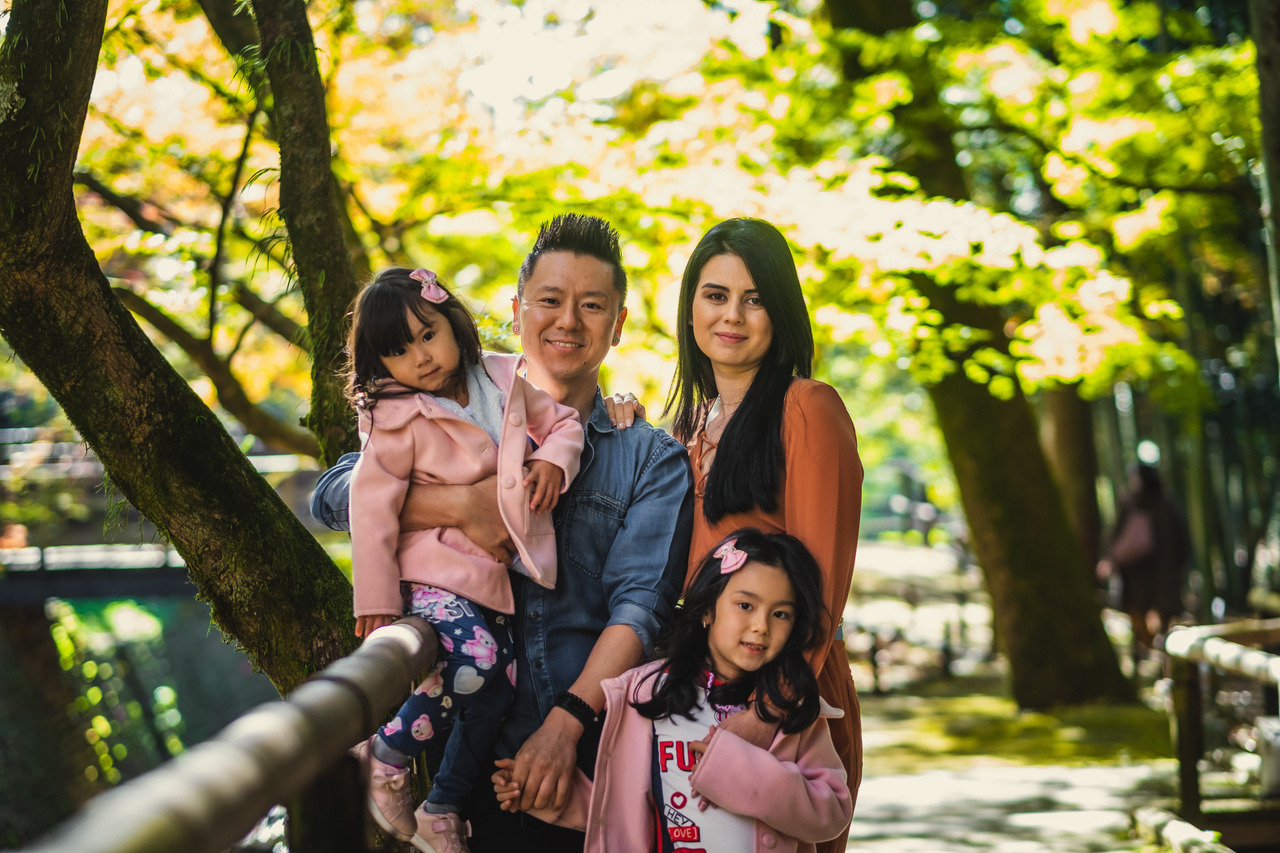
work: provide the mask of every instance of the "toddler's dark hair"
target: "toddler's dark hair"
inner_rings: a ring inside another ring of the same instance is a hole
[[[446,319],[460,350],[460,370],[472,367],[480,362],[481,346],[474,319],[464,304],[441,283],[437,282],[450,295],[447,300],[436,305],[421,296],[422,283],[410,277],[412,269],[393,267],[381,271],[356,297],[352,312],[352,322],[347,344],[348,362],[347,396],[357,407],[370,408],[379,395],[378,385],[389,376],[380,358],[406,345],[412,336],[405,309],[425,323],[434,311]]]

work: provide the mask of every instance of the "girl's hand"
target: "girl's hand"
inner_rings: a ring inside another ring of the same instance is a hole
[[[533,460],[528,463],[524,486],[531,489],[531,497],[530,510],[537,514],[542,514],[554,508],[558,500],[563,480],[563,471],[553,463],[543,460]]]
[[[688,747],[700,758],[707,750],[711,739],[718,727],[714,725],[709,728],[707,735],[706,735],[703,740],[690,742]]]
[[[717,729],[717,726],[713,725],[709,729],[707,734],[703,740],[690,742],[688,745],[690,749],[697,757],[700,760],[709,747],[709,743]],[[699,795],[698,799],[697,808],[700,811],[705,811],[708,806],[715,807],[715,804],[703,796]]]
[[[355,633],[358,637],[365,638],[376,629],[393,623],[400,618],[400,614],[375,614],[358,616],[356,620]]]
[[[516,762],[510,759],[499,759],[494,763],[499,769],[492,775],[491,780],[494,786],[495,794],[501,810],[511,812],[517,811],[519,807],[520,786],[512,780],[512,768]]]
[[[646,420],[646,409],[631,392],[624,394],[618,393],[602,398],[612,425],[618,429],[623,430],[632,425],[636,419]]]

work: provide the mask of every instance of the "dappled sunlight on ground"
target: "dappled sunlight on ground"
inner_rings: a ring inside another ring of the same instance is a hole
[[[849,841],[849,850],[901,853],[1042,853],[1101,853],[1144,849],[1144,841],[1130,837],[1131,811],[1141,805],[1175,806],[1177,772],[1166,714],[1152,708],[1151,687],[1157,673],[1144,663],[1137,676],[1146,702],[1132,705],[1100,705],[1043,713],[1021,713],[1010,697],[1003,660],[990,654],[989,615],[984,595],[942,555],[906,549],[861,546],[853,600],[845,618],[855,678],[863,705],[864,775]],[[1127,621],[1107,619],[1127,672]],[[951,636],[950,677],[943,670],[942,637]],[[878,662],[873,680],[872,653]]]

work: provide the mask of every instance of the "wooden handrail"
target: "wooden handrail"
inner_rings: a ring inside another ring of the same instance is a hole
[[[1280,685],[1280,656],[1263,652],[1248,645],[1280,642],[1280,619],[1244,621],[1214,625],[1173,628],[1164,640],[1163,649],[1170,656],[1191,661],[1203,661],[1225,671],[1250,677],[1269,684]]]
[[[371,732],[393,707],[397,707],[435,662],[438,638],[429,623],[419,617],[407,617],[372,634],[359,649],[306,681],[285,699],[265,703],[233,721],[214,738],[196,746],[146,774],[93,798],[75,815],[24,850],[37,853],[218,853],[243,838],[273,805],[291,800]]]

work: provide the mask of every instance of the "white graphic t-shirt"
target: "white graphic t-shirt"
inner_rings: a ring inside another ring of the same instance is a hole
[[[754,820],[709,804],[701,811],[698,807],[700,798],[692,792],[689,779],[695,767],[697,756],[689,747],[690,742],[706,740],[707,731],[743,706],[709,708],[706,702],[706,690],[700,690],[699,705],[693,720],[681,715],[653,721],[658,769],[662,790],[654,795],[659,802],[675,850],[695,853],[740,853],[753,848]]]

